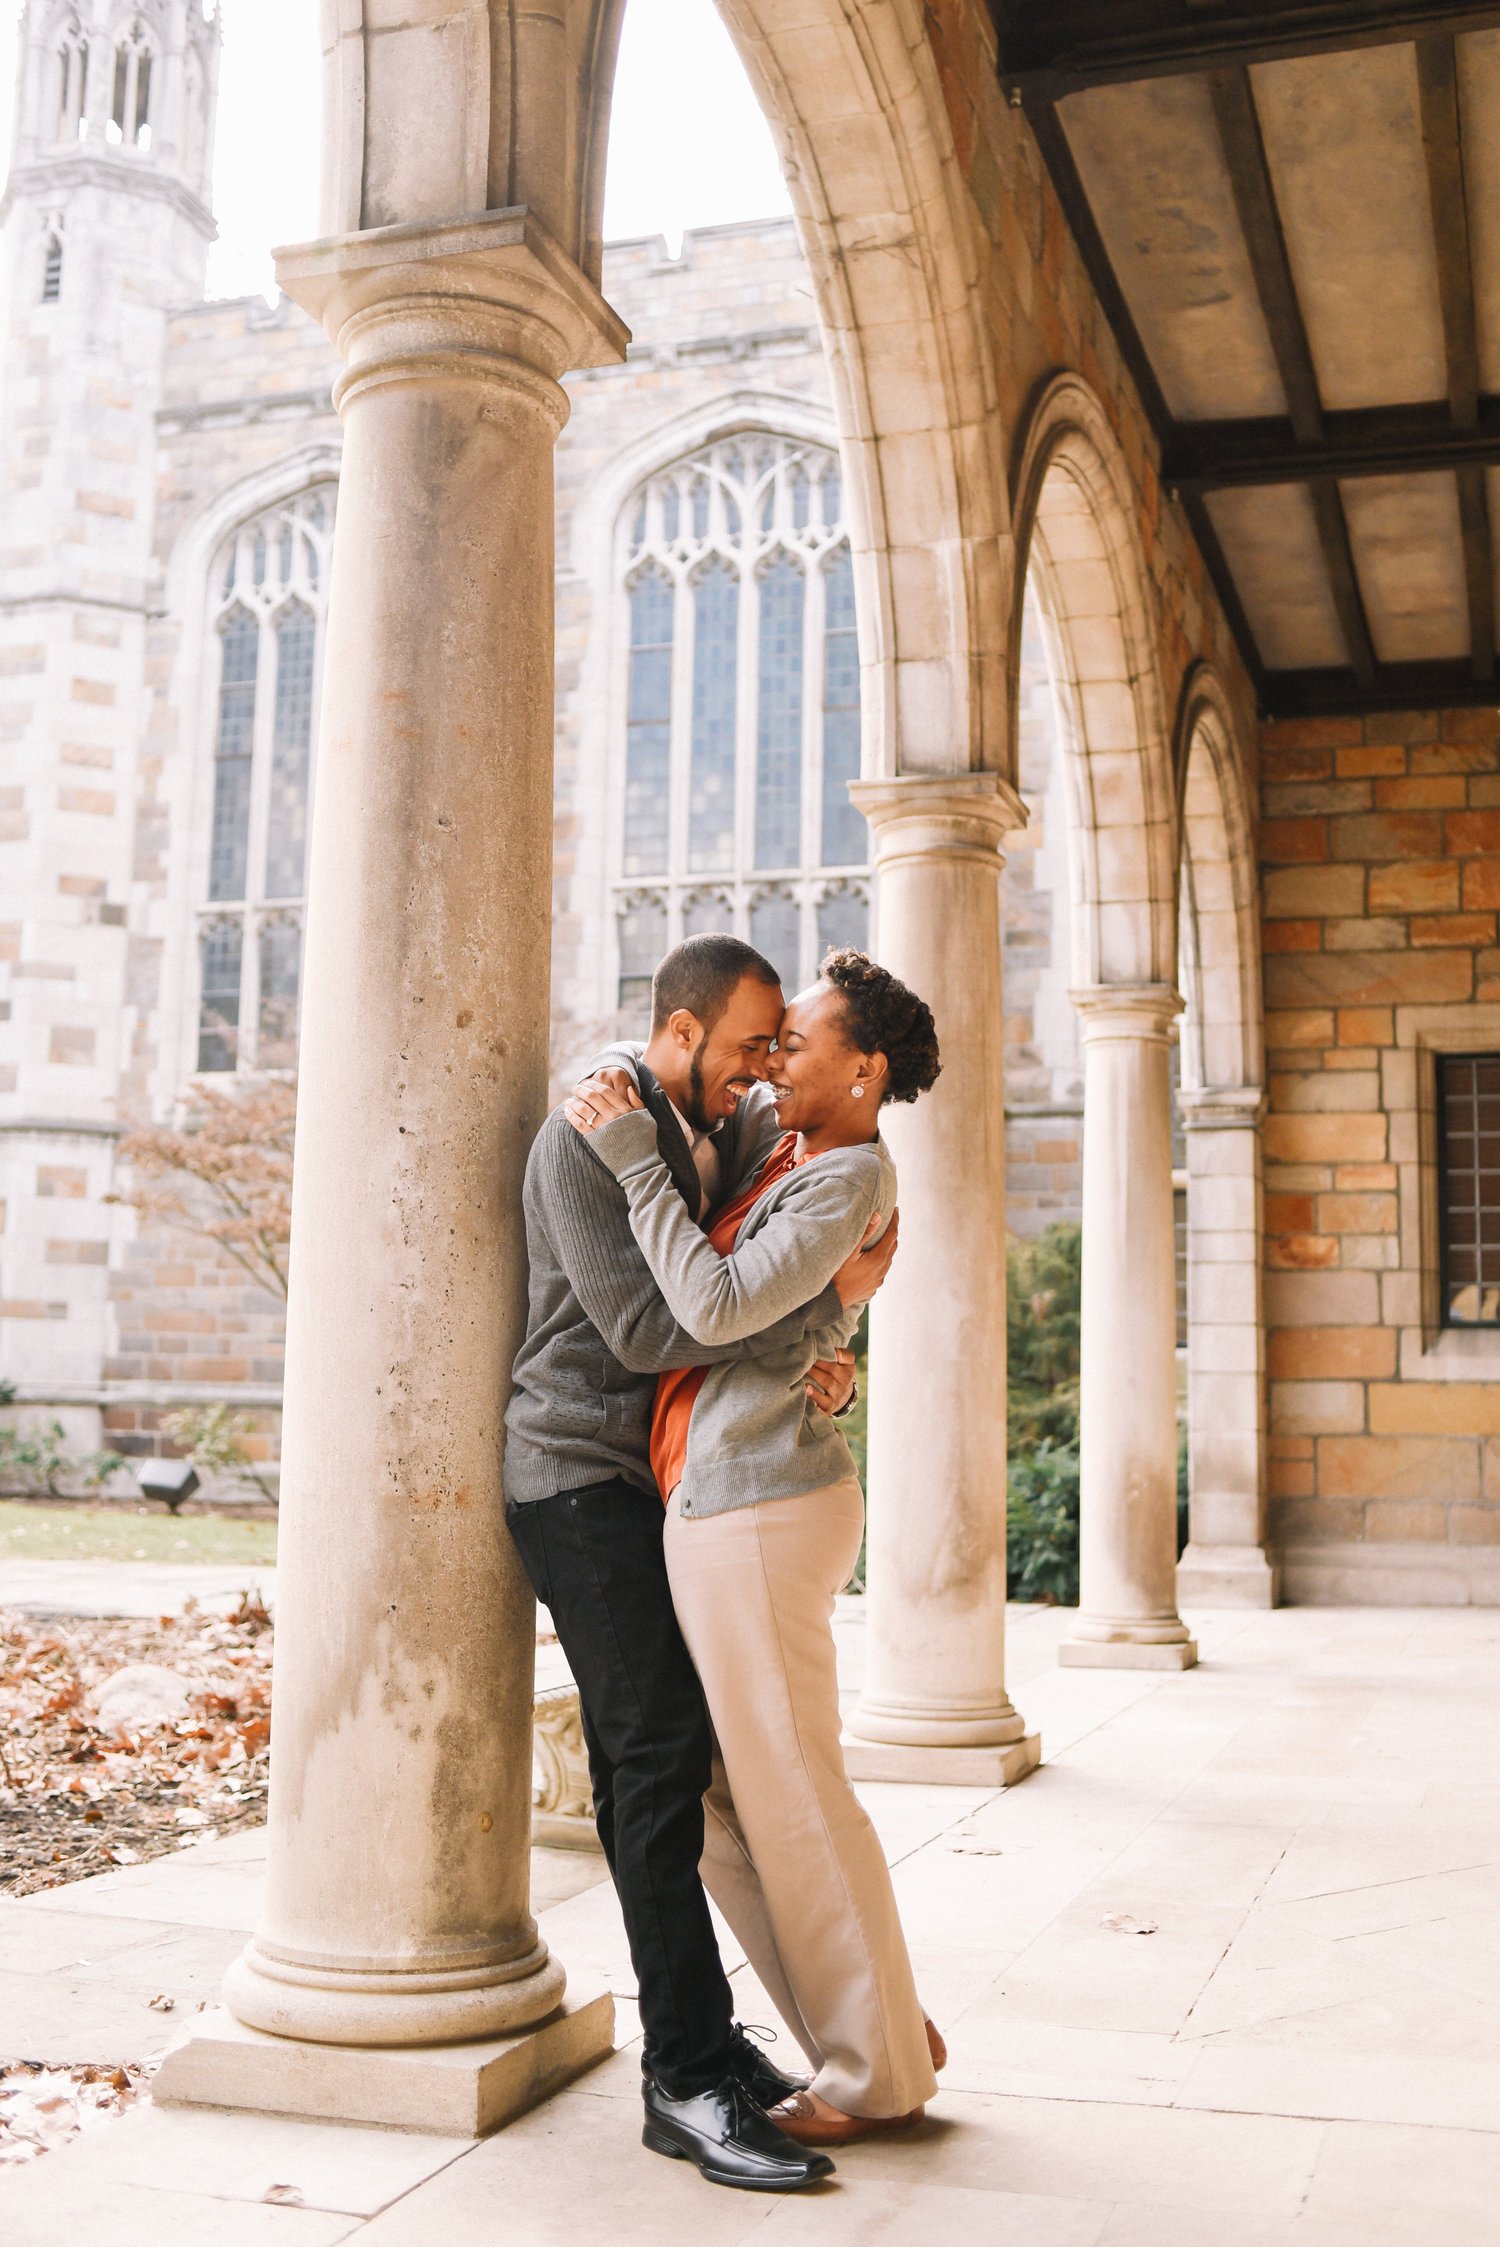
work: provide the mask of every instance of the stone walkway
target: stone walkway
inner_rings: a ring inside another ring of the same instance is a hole
[[[257,1592],[267,1606],[274,1605],[276,1574],[274,1565],[246,1561],[229,1565],[0,1558],[0,1609],[11,1608],[36,1616],[109,1616],[142,1617],[179,1613],[191,1598],[206,1612],[233,1610],[246,1591]]]
[[[619,1995],[621,2050],[579,2084],[483,2144],[200,2111],[142,2110],[0,2181],[0,2237],[8,2247],[240,2247],[240,2242],[410,2247],[724,2247],[764,2233],[769,2247],[875,2241],[893,2247],[1492,2247],[1500,2232],[1500,1613],[1302,1611],[1194,1617],[1205,1660],[1186,1676],[1057,1670],[1053,1654],[1066,1617],[1037,1610],[1014,1617],[1012,1674],[1018,1703],[1043,1732],[1044,1767],[1010,1795],[876,1786],[865,1790],[890,1855],[924,1993],[953,2053],[939,2102],[910,2139],[847,2151],[832,2184],[790,2202],[721,2192],[641,2150],[628,1969],[608,1884],[549,1900],[547,1853],[538,1853],[542,1927],[572,1970],[605,1976]],[[35,1897],[0,1912],[0,2009],[7,2052],[93,2058],[159,2049],[176,2024],[146,2007],[150,1995],[207,1996],[256,1913],[261,1838],[250,1834]],[[744,1967],[736,1974],[743,2017],[767,2017]],[[850,1681],[858,1663],[858,1614],[843,1626]],[[270,2187],[292,2187],[301,2205],[266,2202]]]

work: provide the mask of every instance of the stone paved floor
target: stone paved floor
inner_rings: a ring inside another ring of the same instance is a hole
[[[939,2102],[909,2140],[849,2150],[830,2186],[789,2202],[727,2193],[641,2151],[628,1973],[609,1886],[557,1893],[588,1870],[540,1867],[547,1937],[578,1973],[604,1973],[620,1996],[620,2051],[568,2092],[481,2144],[223,2114],[143,2110],[0,2181],[0,2239],[9,2247],[239,2247],[240,2241],[397,2247],[720,2247],[765,2234],[768,2247],[856,2241],[910,2247],[1495,2247],[1500,2228],[1500,1612],[1317,1612],[1195,1617],[1205,1660],[1187,1676],[1057,1670],[1052,1657],[1065,1617],[1034,1611],[1014,1616],[1012,1673],[1017,1700],[1043,1733],[1045,1765],[1012,1794],[872,1786],[866,1793],[890,1854],[924,1993],[953,2053]],[[0,1916],[0,2000],[6,2050],[96,2057],[145,2050],[174,2025],[144,2008],[153,1990],[207,1994],[256,1911],[259,1837],[243,1836],[9,1906]],[[742,2015],[763,2019],[766,2004],[739,1969]],[[858,1663],[858,1615],[843,1630],[851,1680]],[[266,2204],[271,2184],[295,2186],[302,2206]],[[1119,1914],[1156,1927],[1149,1936],[1107,1926]]]

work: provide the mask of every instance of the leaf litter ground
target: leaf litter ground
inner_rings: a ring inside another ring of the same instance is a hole
[[[201,1615],[190,1606],[182,1615],[151,1620],[80,1619],[42,1620],[0,1610],[0,1894],[15,1898],[152,1858],[264,1821],[270,1720],[271,1620],[258,1600],[248,1595],[230,1616]],[[151,2065],[49,2065],[0,2052],[0,2166],[26,2161],[134,2102],[150,2082]],[[142,1662],[169,1668],[187,1684],[185,1707],[176,1721],[153,1727],[109,1727],[93,1713],[92,1695],[114,1672]]]

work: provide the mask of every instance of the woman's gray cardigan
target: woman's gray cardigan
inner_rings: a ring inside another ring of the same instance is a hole
[[[631,1111],[586,1135],[586,1143],[619,1181],[627,1197],[633,1233],[668,1305],[681,1326],[706,1345],[730,1342],[761,1331],[787,1313],[814,1300],[862,1239],[873,1214],[887,1221],[896,1202],[896,1170],[882,1141],[829,1150],[777,1180],[748,1210],[732,1255],[721,1257],[694,1222],[658,1151],[655,1119],[646,1111]],[[853,1459],[835,1420],[812,1406],[804,1387],[810,1365],[848,1342],[860,1320],[857,1306],[838,1322],[771,1356],[711,1365],[694,1404],[679,1506],[684,1515],[705,1516],[824,1487],[854,1473]]]

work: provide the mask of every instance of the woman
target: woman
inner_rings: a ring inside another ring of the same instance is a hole
[[[863,1497],[842,1432],[805,1398],[807,1368],[851,1337],[858,1306],[837,1326],[773,1356],[662,1375],[653,1424],[652,1465],[668,1507],[664,1543],[675,1608],[705,1691],[727,1780],[709,1794],[704,1879],[817,2072],[810,2088],[772,2110],[774,2121],[805,2144],[835,2144],[910,2125],[920,2117],[945,2054],[916,1994],[884,1853],[844,1771],[832,1620],[835,1598],[854,1571],[863,1535]],[[818,1296],[860,1241],[882,1232],[896,1205],[896,1173],[878,1131],[881,1106],[929,1090],[940,1068],[930,1009],[864,953],[839,950],[825,958],[819,982],[787,1007],[769,1074],[785,1133],[757,1176],[701,1234],[658,1152],[655,1121],[632,1090],[574,1097],[565,1112],[626,1191],[635,1236],[676,1319],[705,1344],[742,1339]]]

